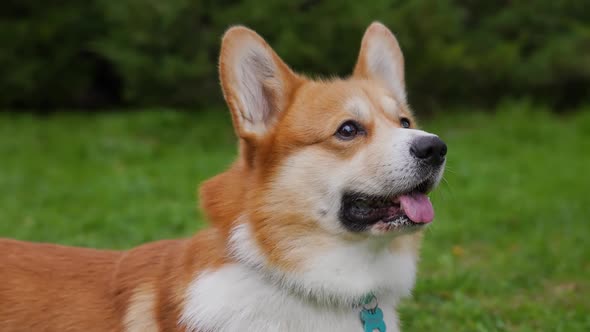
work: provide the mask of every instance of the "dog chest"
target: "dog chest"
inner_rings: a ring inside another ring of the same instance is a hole
[[[189,287],[181,322],[190,331],[297,331],[325,331],[360,332],[365,331],[360,319],[360,308],[327,308],[307,302],[267,282],[256,272],[238,264],[233,264],[214,271],[207,271],[201,274]],[[397,316],[392,302],[382,299],[379,304],[383,310],[385,323],[388,331],[397,331]]]

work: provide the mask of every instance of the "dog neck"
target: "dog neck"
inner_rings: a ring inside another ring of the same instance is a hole
[[[359,303],[368,294],[374,294],[381,298],[389,298],[396,302],[409,294],[414,285],[417,261],[417,248],[408,237],[417,235],[407,235],[392,239],[379,239],[371,238],[353,241],[337,240],[319,237],[314,241],[306,241],[306,246],[292,246],[288,254],[299,257],[306,257],[294,266],[287,268],[269,263],[268,256],[273,253],[263,252],[257,242],[246,219],[241,218],[231,232],[229,243],[230,255],[240,263],[254,270],[277,287],[282,288],[293,295],[328,306],[349,307]]]
[[[322,331],[335,330],[345,332],[358,332],[364,330],[359,316],[363,308],[358,304],[367,294],[374,293],[384,314],[384,320],[388,331],[399,332],[399,320],[395,309],[401,297],[408,295],[413,286],[416,263],[416,255],[401,242],[395,240],[396,246],[377,246],[369,240],[356,243],[332,243],[296,249],[301,253],[307,254],[309,259],[295,269],[288,270],[269,263],[268,254],[262,251],[255,238],[246,218],[240,218],[236,223],[227,242],[227,254],[230,259],[223,265],[202,270],[190,283],[179,323],[191,331]],[[403,250],[395,250],[397,246]]]

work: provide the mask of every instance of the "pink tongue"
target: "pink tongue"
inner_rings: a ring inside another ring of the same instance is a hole
[[[403,210],[410,220],[417,223],[428,223],[432,221],[434,217],[434,212],[433,207],[429,199],[425,194],[417,193],[411,193],[413,194],[404,195],[400,196],[399,199]]]

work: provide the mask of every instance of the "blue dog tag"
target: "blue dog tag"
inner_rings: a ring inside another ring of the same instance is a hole
[[[380,332],[386,332],[386,327],[385,323],[383,319],[383,312],[378,306],[375,296],[371,294],[365,300],[363,304],[363,308],[360,314],[360,318],[364,328],[364,332],[373,332],[376,330]],[[375,299],[375,306],[372,308],[365,307],[370,304]]]
[[[386,332],[386,328],[385,323],[383,320],[383,313],[381,309],[377,307],[373,309],[363,309],[361,312],[361,320],[363,324],[365,332],[374,332],[376,329],[380,332]]]

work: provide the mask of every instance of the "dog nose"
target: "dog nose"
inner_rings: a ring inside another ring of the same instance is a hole
[[[410,153],[415,157],[433,166],[438,166],[442,164],[445,159],[447,151],[447,147],[445,143],[437,136],[423,136],[415,139],[411,144],[410,149]]]

